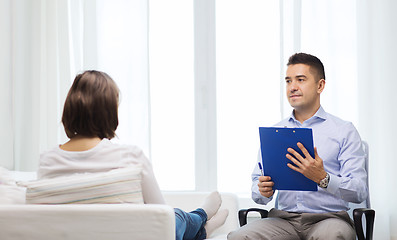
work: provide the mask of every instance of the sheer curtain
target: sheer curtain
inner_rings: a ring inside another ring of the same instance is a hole
[[[5,1],[0,1],[1,20],[0,25],[1,34],[0,55],[1,92],[2,100],[0,104],[2,117],[0,124],[2,135],[0,145],[2,154],[0,160],[1,165],[10,169],[33,170],[37,167],[39,152],[57,143],[61,137],[60,114],[61,104],[59,100],[64,96],[67,90],[65,83],[71,78],[69,59],[68,16],[68,1]]]
[[[0,165],[9,169],[31,171],[36,170],[40,152],[67,140],[60,120],[66,94],[76,74],[88,69],[95,69],[108,72],[115,80],[122,91],[120,107],[121,118],[116,141],[139,145],[147,154],[149,150],[148,101],[147,7],[147,0],[126,1],[128,0],[104,1],[89,0],[81,1],[59,0],[1,0],[0,5],[0,31],[2,35],[0,39],[0,76],[1,80],[0,91],[1,100],[0,105],[1,114],[0,125],[2,136],[0,144],[1,152]],[[106,22],[111,18],[116,25],[110,25]]]
[[[395,67],[397,52],[396,44],[397,40],[397,17],[395,13],[397,6],[397,2],[392,0],[365,0],[357,1],[358,37],[357,54],[358,70],[359,122],[362,137],[369,142],[370,150],[370,184],[372,207],[376,210],[375,231],[375,239],[397,239],[397,207],[396,203],[397,193],[394,186],[397,181],[397,176],[395,172],[397,165],[396,157],[394,152],[396,141],[397,128],[394,122],[397,116],[396,109],[397,101],[394,96],[395,74]]]

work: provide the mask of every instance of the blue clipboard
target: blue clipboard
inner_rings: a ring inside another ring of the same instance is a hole
[[[302,174],[291,169],[287,165],[287,163],[292,163],[286,156],[288,148],[292,148],[300,154],[304,156],[301,150],[298,148],[297,143],[301,142],[308,151],[310,155],[314,158],[314,151],[312,129],[306,128],[288,128],[266,127],[259,127],[262,161],[263,171],[265,176],[270,176],[274,184],[273,189],[284,190],[313,191],[317,191],[317,183],[307,178]]]

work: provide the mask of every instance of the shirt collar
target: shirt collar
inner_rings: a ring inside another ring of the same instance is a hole
[[[305,122],[309,122],[315,120],[315,119],[326,120],[327,118],[327,114],[324,109],[323,109],[321,105],[320,106],[317,112],[310,118],[305,121]],[[294,110],[293,110],[289,118],[289,121],[299,122],[297,121],[294,115]]]

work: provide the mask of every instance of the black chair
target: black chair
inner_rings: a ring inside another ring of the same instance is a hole
[[[369,193],[367,199],[363,203],[359,204],[350,204],[351,209],[354,209],[352,213],[350,211],[349,213],[353,219],[356,233],[358,240],[373,240],[373,232],[375,216],[375,211],[370,208],[370,198]],[[238,214],[240,225],[240,227],[247,224],[248,214],[251,212],[258,212],[261,216],[261,218],[268,218],[268,211],[263,209],[257,208],[250,208],[248,209],[243,209],[239,210]],[[363,148],[366,154],[366,162],[365,166],[368,174],[369,166],[369,151],[368,144],[363,141]],[[366,221],[365,228],[365,236],[364,233],[363,223],[362,221],[364,215]],[[358,206],[365,206],[363,207],[355,208]],[[369,186],[368,183],[367,181],[367,186]]]

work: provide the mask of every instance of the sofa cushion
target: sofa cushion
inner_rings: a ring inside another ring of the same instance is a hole
[[[132,168],[122,168],[100,173],[93,173],[77,174],[69,176],[23,182],[18,182],[19,186],[26,187],[26,203],[31,204],[60,204],[77,203],[81,204],[90,203],[143,203],[143,199],[141,185],[141,174],[142,168],[138,167]]]

